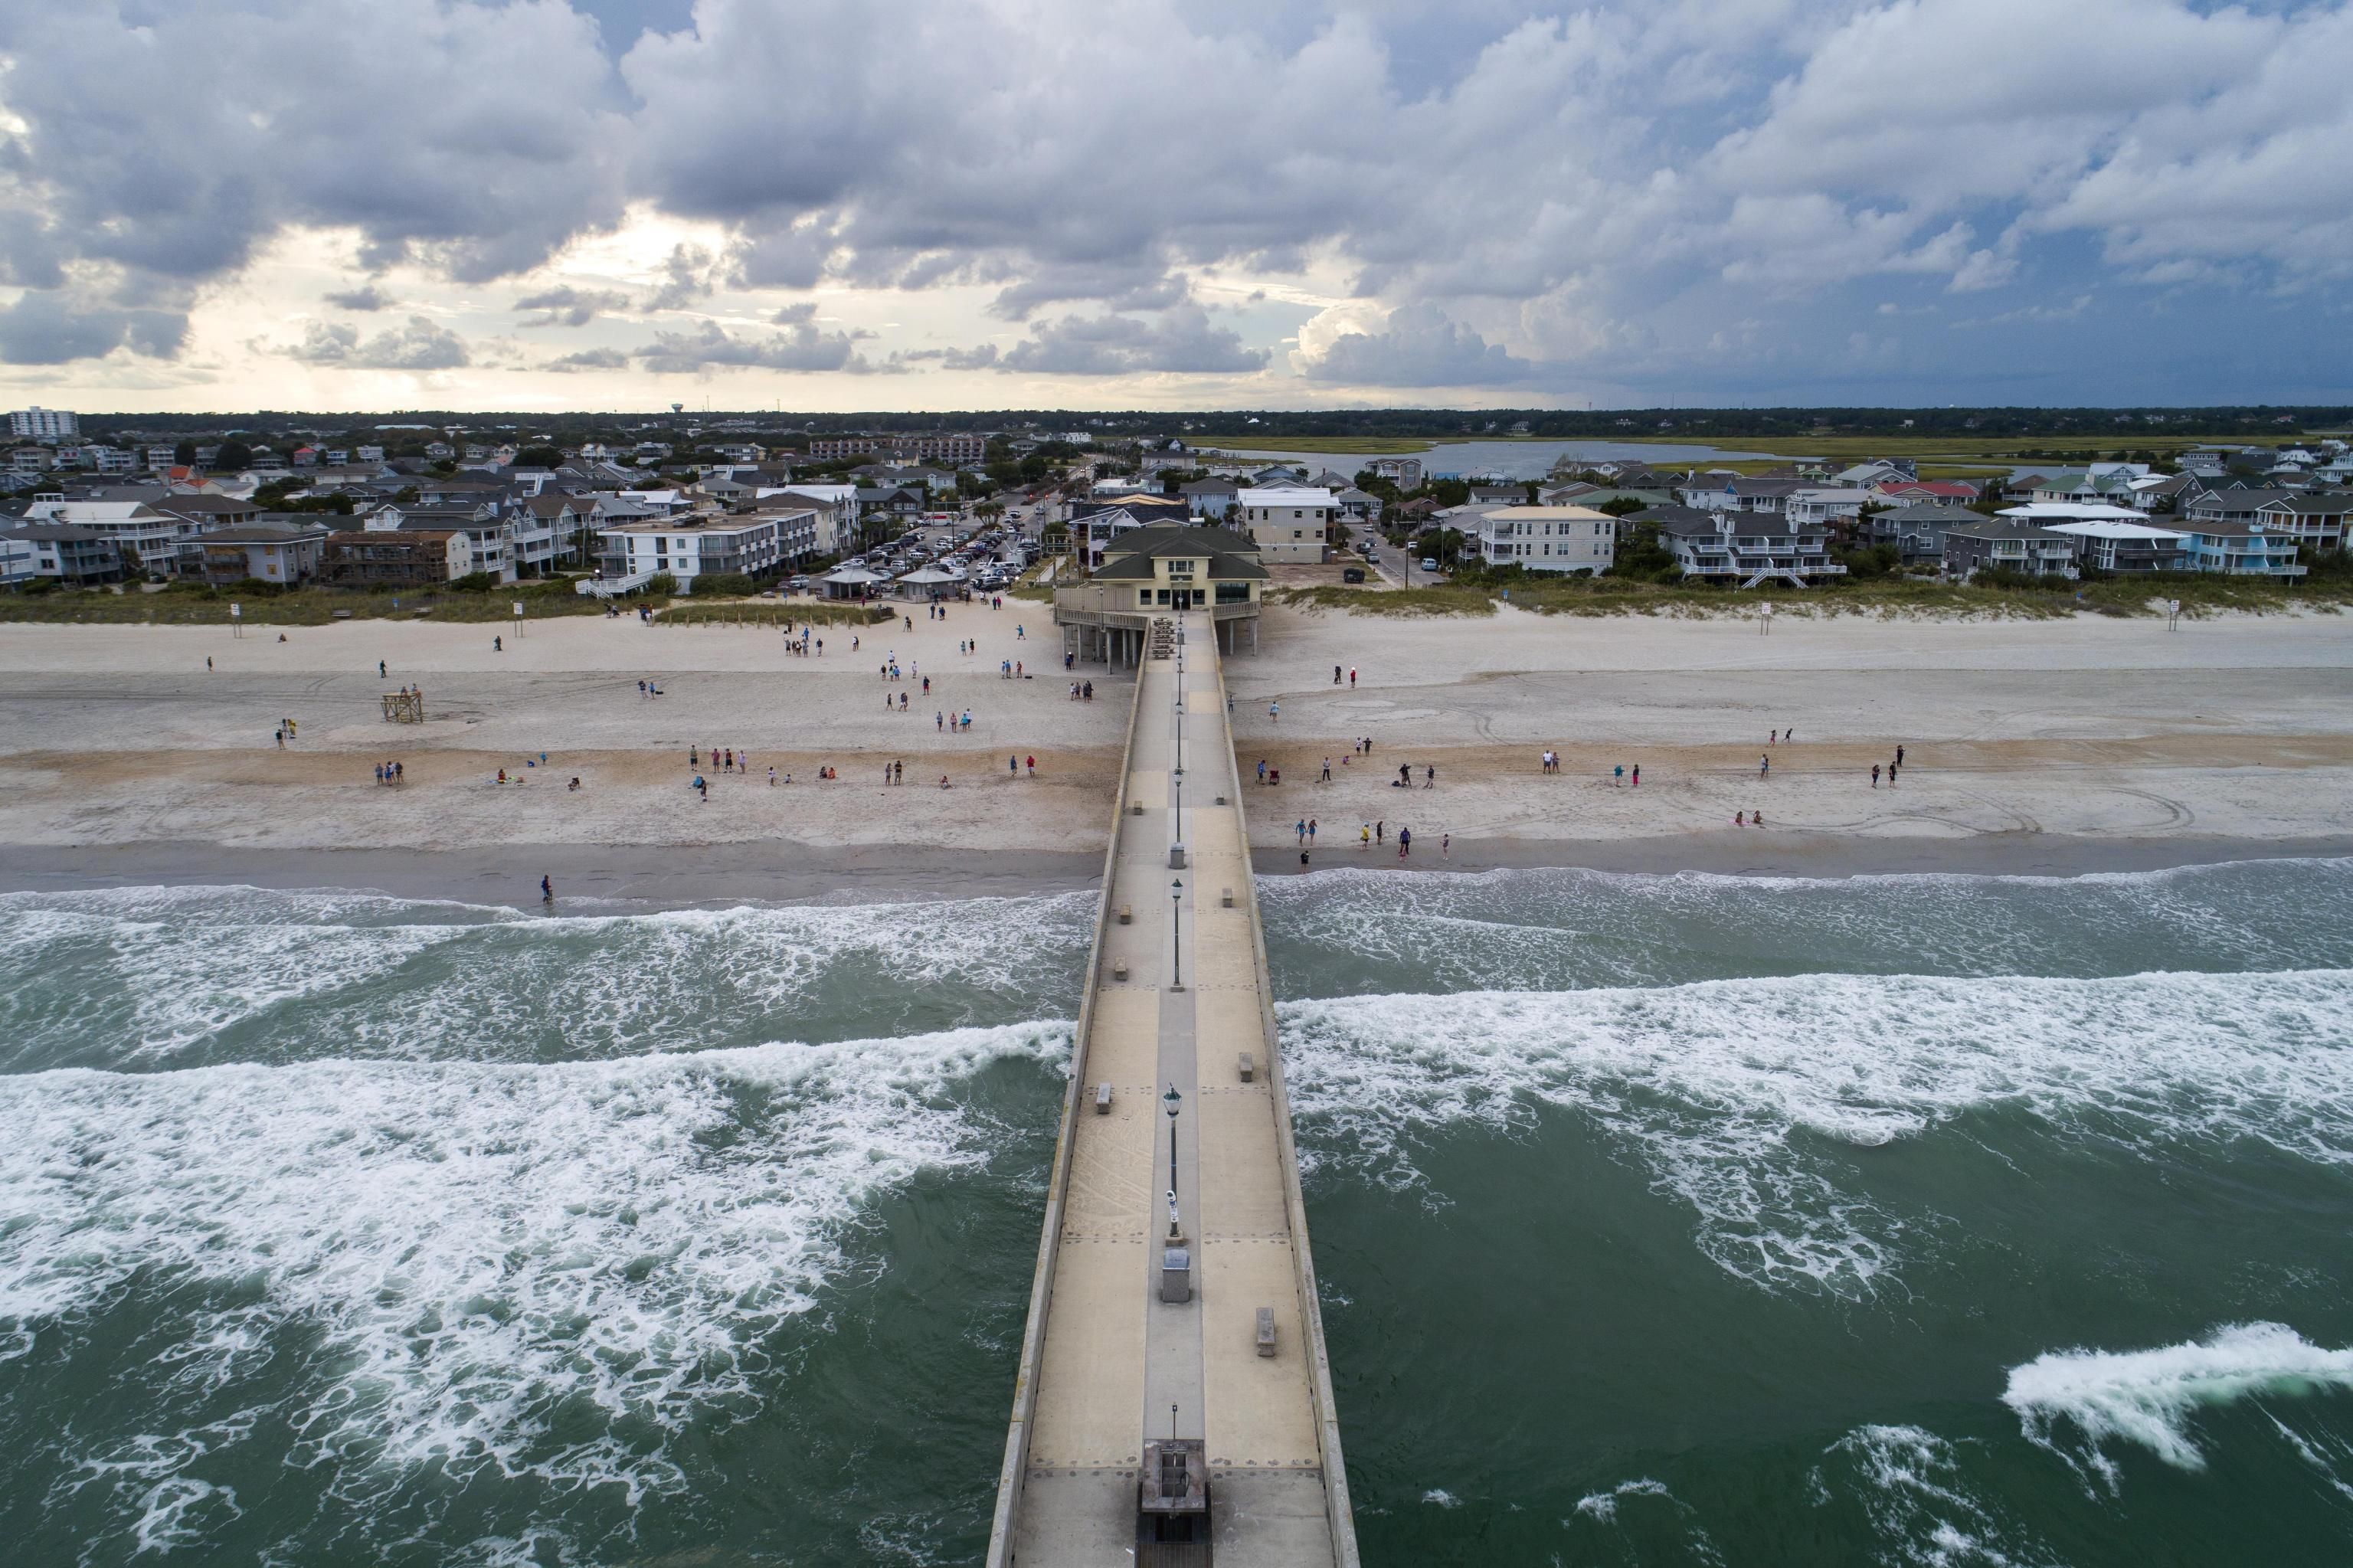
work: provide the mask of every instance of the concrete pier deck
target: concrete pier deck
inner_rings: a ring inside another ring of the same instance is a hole
[[[1089,968],[987,1557],[993,1568],[1168,1562],[1354,1568],[1357,1559],[1282,1078],[1220,662],[1206,613],[1170,615],[1174,655],[1142,662],[1093,954]],[[1208,1475],[1208,1547],[1138,1549],[1139,1483],[1145,1441],[1199,1439]],[[1191,1262],[1190,1300],[1162,1299],[1164,1250],[1170,1243],[1171,1141],[1176,1230]],[[1272,1314],[1274,1353],[1260,1353],[1261,1309]],[[1181,833],[1185,864],[1170,863]]]

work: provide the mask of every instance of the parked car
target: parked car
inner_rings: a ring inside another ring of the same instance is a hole
[[[1344,569],[1342,576],[1344,583],[1352,584],[1360,584],[1366,581],[1366,573],[1362,567],[1351,567]]]
[[[811,578],[806,575],[795,575],[789,578],[787,586],[790,591],[797,592],[805,590],[810,586]]]
[[[1423,557],[1419,563],[1420,568],[1426,572],[1436,572],[1439,565],[1434,557]]]

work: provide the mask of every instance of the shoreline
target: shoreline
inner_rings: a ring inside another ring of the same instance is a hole
[[[0,845],[0,894],[91,891],[145,886],[252,886],[284,892],[331,889],[518,908],[536,907],[538,877],[554,880],[559,906],[604,904],[679,906],[739,903],[924,903],[1092,891],[1100,885],[1102,857],[1094,853],[1043,851],[976,852],[921,845],[814,846],[769,842],[689,846],[505,845],[468,852],[337,848],[260,851],[193,841],[80,846]],[[1904,874],[2081,876],[2270,859],[2324,859],[2353,856],[2353,838],[2266,839],[2201,836],[2116,839],[2001,832],[1962,839],[1864,838],[1770,830],[1747,836],[1726,832],[1619,840],[1482,839],[1458,842],[1444,860],[1424,841],[1407,863],[1387,847],[1369,852],[1341,846],[1317,851],[1309,870],[1454,872],[1569,868],[1638,875],[1704,874],[1832,879]],[[1259,847],[1251,854],[1257,875],[1281,879],[1301,874],[1294,850]]]
[[[2256,839],[2214,835],[2114,839],[2041,833],[1989,833],[1966,838],[1869,837],[1769,830],[1744,834],[1727,830],[1653,838],[1598,840],[1459,839],[1442,860],[1434,842],[1417,835],[1412,860],[1400,863],[1392,845],[1363,851],[1351,844],[1315,851],[1309,871],[1345,869],[1478,872],[1564,868],[1652,876],[1689,873],[1731,876],[1839,878],[1893,875],[2054,876],[2145,872],[2253,860],[2338,858],[2353,854],[2353,838]],[[1262,878],[1300,874],[1296,850],[1257,848],[1252,868]]]
[[[0,893],[85,891],[139,886],[251,886],[280,891],[332,889],[522,908],[538,906],[538,880],[543,874],[554,883],[559,907],[591,902],[678,906],[746,902],[923,903],[1091,890],[1101,882],[1101,854],[1054,851],[985,852],[909,845],[822,847],[772,841],[686,846],[606,846],[575,843],[493,845],[472,851],[406,851],[383,848],[261,850],[187,841],[88,846],[0,845]]]

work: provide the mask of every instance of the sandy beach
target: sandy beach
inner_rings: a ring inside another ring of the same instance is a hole
[[[521,864],[628,897],[819,896],[836,884],[915,896],[927,886],[1075,885],[1095,874],[1132,683],[1098,665],[1065,675],[1045,608],[1023,603],[852,632],[828,627],[823,658],[790,657],[775,629],[671,628],[585,617],[512,628],[365,622],[232,640],[225,630],[0,625],[0,885],[167,879],[505,891]],[[1565,863],[1618,869],[2071,871],[2353,849],[2353,620],[2329,616],[2147,621],[1893,622],[1787,614],[1767,637],[1745,620],[1498,617],[1416,620],[1271,609],[1259,650],[1228,660],[1242,769],[1280,768],[1282,786],[1245,789],[1261,864],[1296,869],[1296,823],[1317,821],[1316,866],[1395,861],[1395,830],[1412,827],[1415,863],[1483,866]],[[719,746],[751,754],[748,776],[712,770],[707,804],[690,790],[688,756]],[[379,697],[412,682],[427,693],[427,724],[385,723]],[[1900,783],[1873,789],[1868,769],[1906,747]],[[398,789],[375,784],[373,765],[397,758],[406,771]],[[1392,842],[1362,852],[1357,826],[1375,821]],[[970,709],[972,729],[951,735],[934,719]],[[1071,679],[1094,682],[1092,703],[1070,700]],[[272,734],[290,716],[300,737],[281,750]],[[904,786],[881,782],[889,761],[904,761]]]

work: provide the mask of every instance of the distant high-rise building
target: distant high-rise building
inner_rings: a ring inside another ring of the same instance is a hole
[[[37,407],[12,411],[10,415],[12,436],[17,439],[41,439],[73,440],[79,438],[78,416],[72,411],[48,409]]]

